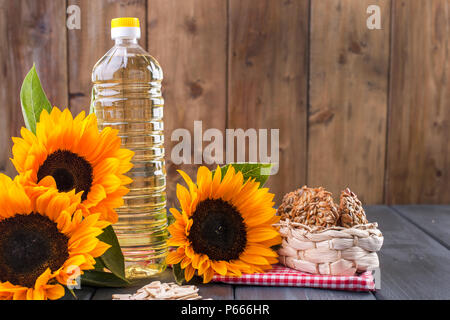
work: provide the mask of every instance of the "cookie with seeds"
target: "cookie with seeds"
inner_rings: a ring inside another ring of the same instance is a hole
[[[338,208],[334,201],[330,192],[326,191],[323,187],[312,188],[303,185],[303,187],[287,194],[284,197],[282,203],[278,209],[278,215],[280,215],[282,220],[288,219],[291,221],[314,227],[326,228],[336,226],[339,218]]]
[[[358,198],[356,194],[352,192],[349,188],[342,191],[340,196],[339,215],[340,216],[338,224],[343,227],[350,228],[356,225],[365,224],[369,223],[367,219],[366,215],[361,202]]]

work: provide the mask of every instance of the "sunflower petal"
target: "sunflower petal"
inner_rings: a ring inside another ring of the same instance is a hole
[[[278,255],[276,252],[271,249],[261,245],[254,244],[250,244],[246,247],[245,252],[246,253],[254,255],[261,255],[267,257],[277,257]]]
[[[185,269],[185,278],[188,283],[192,278],[194,276],[195,270],[191,265],[187,265],[187,267]]]
[[[192,180],[185,172],[181,170],[177,170],[177,171],[182,177],[185,181],[189,188],[193,187],[194,185],[193,181]]]
[[[170,252],[169,253],[166,259],[166,263],[169,264],[178,264],[185,257],[184,250],[182,251],[176,250],[178,251],[174,251]]]
[[[259,242],[271,239],[277,237],[279,234],[276,229],[275,229],[271,227],[257,227],[253,228],[249,228],[248,233],[247,240],[250,242]]]
[[[99,257],[103,255],[110,247],[111,249],[111,245],[108,244],[101,241],[99,241],[96,247],[90,252],[88,253],[93,257]]]
[[[227,266],[225,261],[212,261],[211,265],[215,272],[223,276],[227,274]]]
[[[211,268],[206,269],[203,276],[203,283],[209,283],[212,279],[214,275],[214,271],[213,268],[209,267]]]
[[[253,254],[249,254],[245,252],[241,254],[239,258],[241,260],[250,264],[261,265],[265,265],[269,264],[268,260],[264,257],[260,255]]]

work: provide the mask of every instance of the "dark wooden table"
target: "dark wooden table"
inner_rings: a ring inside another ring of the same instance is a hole
[[[380,260],[381,288],[375,292],[364,292],[364,293],[308,288],[248,286],[213,283],[205,285],[199,283],[200,295],[206,298],[234,300],[256,300],[260,299],[277,300],[351,299],[362,300],[389,299],[450,299],[450,206],[422,205],[410,206],[371,206],[365,207],[369,221],[377,221],[384,236],[384,244],[379,254]],[[110,299],[113,293],[134,293],[137,289],[154,280],[173,281],[171,273],[168,269],[156,278],[147,280],[132,287],[124,288],[85,288],[75,291],[79,299],[105,300]],[[74,299],[66,294],[65,299]]]

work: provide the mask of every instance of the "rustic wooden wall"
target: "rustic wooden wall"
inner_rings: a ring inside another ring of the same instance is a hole
[[[450,1],[442,0],[415,0],[413,1],[394,1],[392,8],[392,33],[389,103],[388,153],[386,173],[386,200],[390,203],[450,203],[450,63],[449,59],[450,43]]]
[[[387,93],[388,92],[390,0],[376,1],[381,10],[383,30],[369,30],[366,26],[367,15],[363,14],[369,5],[375,3],[371,0],[349,1],[317,0],[311,2],[311,27],[309,125],[308,172],[308,184],[329,186],[332,191],[343,190],[347,185],[360,194],[365,203],[383,203],[386,137]]]
[[[0,0],[0,71],[4,80],[0,86],[1,115],[0,120],[0,171],[12,175],[16,174],[10,162],[11,136],[17,136],[23,123],[19,100],[20,82],[35,61],[46,92],[54,105],[69,107],[75,112],[88,109],[91,85],[90,76],[93,65],[112,45],[109,32],[110,19],[119,16],[136,16],[140,18],[143,31],[142,45],[160,61],[165,72],[164,95],[166,100],[165,117],[167,155],[176,143],[169,140],[174,128],[188,128],[192,133],[194,120],[203,120],[203,128],[280,129],[280,170],[268,183],[279,201],[284,193],[303,185],[323,185],[335,193],[347,186],[355,190],[365,203],[450,203],[450,87],[449,78],[450,0],[103,0]],[[76,4],[81,8],[81,30],[68,30],[65,26],[67,5]],[[367,7],[375,3],[381,8],[382,30],[370,30],[366,27]],[[173,206],[175,184],[181,181],[175,170],[181,167],[172,163],[167,156],[169,204]],[[195,165],[181,166],[190,173],[195,172]]]

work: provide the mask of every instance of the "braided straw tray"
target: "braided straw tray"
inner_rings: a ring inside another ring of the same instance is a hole
[[[311,227],[285,219],[276,224],[280,227],[280,233],[282,237],[282,246],[279,250],[279,259],[282,264],[286,266],[297,270],[314,274],[333,275],[353,275],[358,272],[362,272],[378,268],[379,264],[377,253],[380,249],[383,243],[383,236],[376,223],[372,223],[360,225],[349,228],[340,227],[318,228]]]

